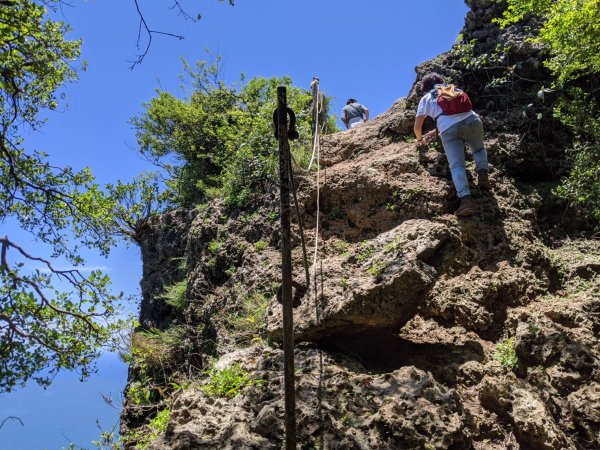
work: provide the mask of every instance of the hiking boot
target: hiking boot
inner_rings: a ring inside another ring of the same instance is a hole
[[[454,214],[459,217],[464,217],[473,216],[474,212],[471,196],[470,195],[460,198],[460,204],[458,208]]]
[[[482,190],[486,190],[487,191],[491,190],[491,186],[489,178],[488,171],[486,170],[481,170],[477,172],[478,178],[478,185]]]

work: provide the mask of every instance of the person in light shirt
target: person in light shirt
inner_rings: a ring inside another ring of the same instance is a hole
[[[465,143],[469,146],[475,162],[478,179],[478,186],[482,189],[487,190],[491,188],[488,175],[488,159],[483,138],[483,127],[480,117],[472,110],[455,114],[445,114],[438,103],[436,86],[445,84],[442,76],[434,72],[426,75],[421,82],[421,90],[425,93],[418,104],[414,126],[414,131],[418,146],[427,147],[427,142],[423,137],[422,130],[423,124],[427,116],[431,117],[435,120],[437,127],[450,168],[453,182],[461,203],[455,213],[458,217],[472,216],[474,212],[466,171],[465,158]]]

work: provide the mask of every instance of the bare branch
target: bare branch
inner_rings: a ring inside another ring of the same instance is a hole
[[[24,426],[24,424],[22,420],[18,417],[14,416],[9,416],[2,420],[2,421],[0,424],[0,429],[2,429],[5,424],[8,420],[15,420],[19,422],[21,426]]]
[[[2,246],[0,266],[9,273],[15,282],[30,286],[36,293],[41,302],[48,308],[57,313],[65,316],[69,316],[84,322],[92,333],[96,330],[96,326],[91,319],[93,317],[102,317],[104,313],[75,312],[66,310],[58,307],[49,300],[39,285],[35,281],[21,277],[11,270],[6,257],[7,249],[11,247],[15,249],[24,257],[29,260],[42,262],[46,265],[50,272],[64,279],[80,291],[80,298],[84,289],[89,288],[95,293],[93,285],[76,269],[64,270],[55,269],[50,262],[42,258],[33,256],[29,254],[19,246],[6,238],[0,238],[0,243]]]
[[[140,20],[139,25],[137,43],[136,45],[139,50],[140,44],[141,30],[144,29],[147,35],[147,44],[145,48],[141,54],[139,54],[135,60],[131,61],[132,65],[131,64],[130,69],[134,69],[136,65],[140,64],[143,60],[147,54],[150,48],[152,41],[153,35],[155,34],[168,36],[176,38],[180,40],[184,39],[184,36],[172,33],[159,31],[150,29],[142,12],[140,8],[138,0],[134,0],[137,12]]]
[[[181,5],[179,1],[180,0],[174,0],[174,4],[169,8],[172,9],[177,9],[180,16],[182,16],[185,20],[189,20],[193,22],[198,22],[199,18],[195,18],[189,15],[189,14]]]

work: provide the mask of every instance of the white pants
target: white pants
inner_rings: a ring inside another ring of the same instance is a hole
[[[349,128],[354,128],[364,123],[364,121],[362,118],[358,117],[355,117],[349,120]]]

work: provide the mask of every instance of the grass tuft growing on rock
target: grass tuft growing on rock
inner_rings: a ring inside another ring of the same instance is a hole
[[[166,287],[164,293],[158,298],[164,299],[167,304],[180,311],[184,309],[187,304],[186,298],[187,284],[187,280],[183,280]]]
[[[254,247],[257,252],[262,252],[266,249],[268,245],[267,242],[260,240],[261,241],[257,241],[254,245]]]
[[[232,398],[238,395],[244,387],[251,385],[261,385],[264,380],[253,380],[246,371],[243,370],[240,363],[236,363],[230,367],[219,369],[212,367],[207,373],[209,376],[209,382],[200,388],[204,392],[208,395],[214,397],[221,397]]]
[[[171,408],[166,408],[161,411],[152,419],[149,422],[146,429],[136,430],[122,437],[120,441],[130,445],[134,441],[136,450],[144,450],[148,448],[149,444],[161,435],[165,433],[169,421],[171,417]],[[120,449],[125,447],[115,445],[111,445],[110,449]]]
[[[518,358],[514,346],[514,338],[512,337],[505,341],[501,342],[496,345],[496,350],[494,353],[494,358],[501,364],[502,368],[507,370],[511,370],[518,365]]]
[[[254,338],[259,337],[265,326],[265,317],[269,299],[268,295],[263,293],[253,292],[255,293],[247,293],[242,295],[237,311],[226,315],[224,320],[235,335],[237,341],[244,342],[248,342]],[[241,286],[237,288],[238,292],[242,292]]]

